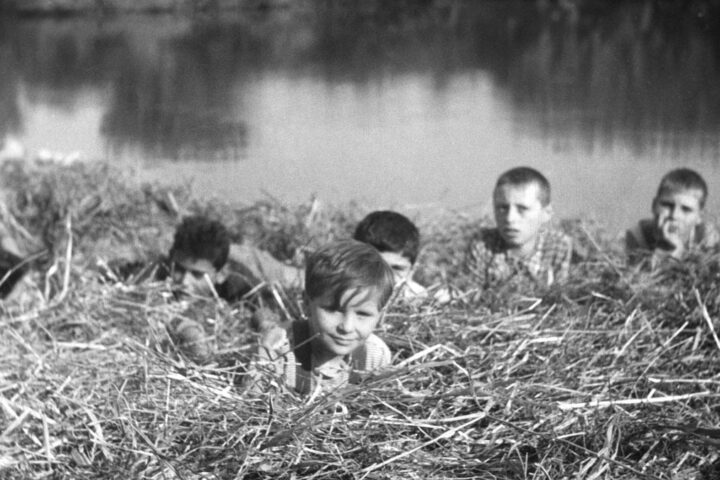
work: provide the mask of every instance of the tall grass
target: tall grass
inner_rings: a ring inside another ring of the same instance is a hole
[[[720,314],[720,271],[718,254],[702,255],[652,274],[626,266],[615,240],[596,226],[579,220],[561,222],[583,250],[567,285],[541,290],[520,283],[484,292],[466,289],[450,305],[396,303],[390,308],[380,332],[395,354],[394,367],[358,385],[349,385],[318,398],[301,398],[270,381],[265,391],[247,391],[240,381],[254,341],[245,306],[211,302],[181,303],[172,301],[163,283],[126,284],[109,279],[101,266],[122,255],[129,260],[146,260],[168,249],[175,223],[183,213],[206,213],[225,220],[236,240],[251,241],[300,266],[305,252],[332,238],[346,237],[367,210],[363,205],[327,205],[317,200],[289,207],[270,198],[248,206],[230,204],[219,199],[198,199],[185,189],[140,184],[130,175],[99,164],[67,166],[4,164],[2,177],[9,187],[8,214],[50,253],[35,265],[38,294],[33,304],[4,303],[0,329],[0,477],[9,479],[76,478],[233,479],[238,478],[401,479],[711,479],[720,478],[720,390],[719,343],[714,335]],[[409,212],[425,236],[418,275],[427,285],[473,284],[463,276],[462,257],[466,240],[484,219],[466,212]],[[188,316],[203,323],[217,352],[210,364],[198,365],[181,356],[166,326]]]

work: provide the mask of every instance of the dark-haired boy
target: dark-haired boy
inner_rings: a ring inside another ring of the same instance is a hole
[[[287,387],[302,394],[327,391],[347,383],[357,383],[364,372],[374,371],[391,363],[391,353],[386,344],[373,333],[382,317],[384,308],[392,294],[394,281],[392,272],[377,250],[366,244],[353,240],[345,240],[326,245],[309,256],[305,272],[305,295],[308,319],[293,322],[288,331],[274,326],[263,331],[258,354],[259,368],[269,370],[279,377]]]
[[[229,233],[221,222],[201,216],[191,216],[184,218],[176,230],[173,243],[169,253],[169,272],[174,285],[183,293],[199,296],[218,296],[230,302],[238,300],[252,288],[248,280],[238,273],[229,271],[225,268],[228,260],[231,245]]]
[[[419,231],[413,222],[403,215],[394,211],[385,210],[372,212],[359,222],[353,235],[354,239],[370,245],[377,249],[393,271],[396,287],[402,288],[402,294],[405,299],[423,298],[427,296],[427,290],[412,279],[412,273],[419,253],[420,239]]]
[[[677,168],[665,174],[661,180],[655,197],[652,203],[653,218],[642,220],[626,232],[626,250],[632,263],[649,257],[651,266],[656,266],[662,261],[669,258],[682,259],[688,252],[698,249],[709,249],[717,246],[719,242],[718,231],[710,224],[704,222],[703,217],[704,207],[708,193],[707,184],[701,175],[695,171],[687,168]]]
[[[539,285],[546,286],[567,279],[572,252],[572,242],[568,236],[550,227],[549,222],[552,216],[550,183],[541,173],[531,167],[518,167],[507,171],[498,178],[493,195],[493,202],[496,228],[482,229],[470,244],[467,262],[471,275],[484,287],[518,277],[528,278]]]

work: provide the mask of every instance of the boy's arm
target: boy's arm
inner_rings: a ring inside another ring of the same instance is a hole
[[[263,379],[270,377],[280,377],[288,387],[295,388],[295,363],[294,356],[291,350],[287,331],[274,325],[261,329],[256,349],[251,360],[246,383],[253,391],[262,391]]]
[[[564,247],[561,254],[560,260],[558,263],[557,269],[555,273],[556,281],[560,283],[564,282],[568,279],[570,266],[573,252],[572,240],[569,236],[563,235],[563,239]]]
[[[275,258],[269,253],[256,247],[244,244],[231,244],[229,257],[230,269],[238,272],[256,284],[263,282],[278,284],[286,289],[295,289],[302,288],[304,281],[304,273],[302,269],[285,264]]]

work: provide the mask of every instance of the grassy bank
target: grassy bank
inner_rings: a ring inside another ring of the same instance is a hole
[[[300,399],[273,386],[265,393],[247,393],[238,384],[238,374],[253,341],[245,308],[212,303],[183,305],[170,301],[162,283],[124,284],[108,279],[106,266],[114,259],[143,260],[167,250],[177,218],[190,212],[211,214],[225,220],[236,240],[247,239],[298,265],[306,251],[332,238],[346,237],[368,209],[362,205],[328,205],[318,201],[288,207],[270,199],[251,205],[230,205],[216,199],[197,199],[187,190],[140,184],[132,176],[101,165],[54,166],[5,163],[0,176],[10,190],[4,219],[18,235],[34,239],[27,249],[49,252],[37,260],[36,295],[30,300],[6,303],[0,322],[0,477],[13,479],[60,478],[231,478],[576,479],[715,479],[720,475],[720,392],[719,341],[713,336],[720,316],[720,270],[717,257],[695,258],[652,275],[627,268],[616,244],[598,225],[567,219],[562,226],[575,237],[583,253],[568,285],[538,292],[525,285],[510,285],[492,292],[466,291],[449,306],[393,304],[380,333],[394,351],[396,367],[362,384],[343,388],[322,399]],[[465,240],[483,219],[462,211],[410,211],[425,236],[419,276],[425,284],[471,284],[460,268]],[[189,316],[204,322],[218,351],[214,362],[200,367],[179,356],[164,326],[176,318]],[[288,293],[287,308],[295,308],[295,297]]]

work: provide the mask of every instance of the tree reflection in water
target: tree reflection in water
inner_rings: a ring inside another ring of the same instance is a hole
[[[148,16],[51,19],[0,19],[0,135],[22,131],[23,123],[18,102],[22,91],[33,101],[72,110],[77,96],[88,90],[101,92],[108,101],[100,130],[113,151],[139,147],[150,158],[236,159],[243,157],[253,125],[247,112],[248,86],[265,74],[311,78],[332,85],[352,84],[361,89],[391,76],[409,72],[430,75],[438,92],[448,88],[453,75],[485,71],[512,105],[512,115],[528,131],[542,137],[579,137],[589,149],[621,140],[639,151],[645,148],[681,149],[686,144],[717,150],[716,132],[720,129],[720,9],[715,2],[636,2],[614,6],[606,2],[577,2],[575,8],[562,8],[549,2],[371,2],[363,8],[338,7],[335,2],[317,2],[315,10],[285,10],[207,17]]]

